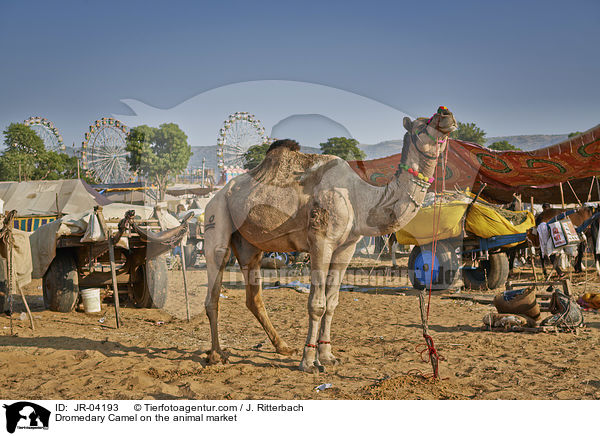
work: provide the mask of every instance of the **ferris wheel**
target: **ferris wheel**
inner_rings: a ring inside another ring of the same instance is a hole
[[[135,176],[131,173],[129,165],[127,161],[128,152],[126,150],[126,139],[129,133],[129,128],[119,121],[113,118],[105,117],[96,121],[89,127],[89,131],[85,133],[85,139],[82,143],[82,154],[83,168],[85,169],[103,183],[124,183],[131,182]]]
[[[64,144],[63,139],[58,130],[51,121],[45,118],[34,116],[24,120],[23,124],[33,129],[42,140],[46,148],[47,149],[53,151],[63,151],[66,149]]]
[[[230,115],[221,128],[217,140],[217,152],[218,166],[221,170],[226,167],[241,167],[244,163],[244,154],[251,146],[265,144],[268,139],[265,134],[265,130],[255,116],[246,112],[236,112]]]

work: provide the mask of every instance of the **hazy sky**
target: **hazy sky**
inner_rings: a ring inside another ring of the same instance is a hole
[[[35,114],[51,119],[63,134],[66,144],[80,144],[87,126],[96,119],[113,114],[133,115],[120,99],[135,99],[157,108],[168,109],[213,88],[244,81],[272,79],[293,80],[330,86],[362,95],[413,115],[429,115],[440,105],[447,105],[462,122],[474,122],[491,136],[505,135],[566,133],[591,128],[600,122],[600,2],[596,0],[546,1],[375,1],[244,1],[208,2],[164,1],[0,1],[0,129]],[[404,132],[399,122],[398,139]]]

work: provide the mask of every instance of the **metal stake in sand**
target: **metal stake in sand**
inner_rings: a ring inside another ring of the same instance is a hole
[[[187,284],[186,271],[186,260],[185,258],[183,242],[180,242],[180,253],[181,257],[182,269],[184,288],[186,307],[187,321],[190,322],[189,304]]]
[[[112,235],[112,233],[109,229],[108,236],[108,247],[113,288],[113,294],[115,310],[116,320],[116,327],[120,329],[119,299],[118,289],[116,272],[115,261],[114,249]]]
[[[423,336],[426,342],[430,360],[432,366],[433,374],[433,379],[439,379],[439,357],[433,343],[433,340],[429,333],[427,319],[425,300],[426,291],[424,288],[419,294],[419,298],[421,317],[422,324]]]

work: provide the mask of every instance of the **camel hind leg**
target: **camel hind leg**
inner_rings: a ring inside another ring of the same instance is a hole
[[[205,235],[204,244],[208,278],[207,287],[207,293],[205,301],[205,308],[209,321],[211,333],[211,349],[208,354],[208,364],[214,364],[227,361],[227,357],[220,346],[218,332],[218,323],[219,301],[224,270],[230,255],[230,243],[233,227],[224,196],[216,195],[207,206],[205,213]]]
[[[249,243],[236,231],[232,237],[231,244],[235,255],[237,259],[244,277],[246,289],[246,305],[260,323],[278,353],[285,355],[291,355],[296,353],[296,350],[288,346],[286,342],[281,338],[273,326],[267,313],[262,296],[262,281],[260,267],[263,251],[255,247]]]

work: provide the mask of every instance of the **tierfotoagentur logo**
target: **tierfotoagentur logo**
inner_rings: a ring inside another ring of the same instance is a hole
[[[9,433],[14,433],[16,429],[25,429],[30,430],[41,429],[48,430],[51,412],[45,408],[34,403],[22,401],[8,405],[4,404],[6,419],[6,428]]]

